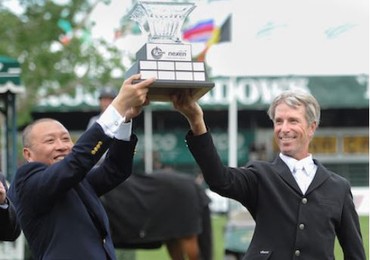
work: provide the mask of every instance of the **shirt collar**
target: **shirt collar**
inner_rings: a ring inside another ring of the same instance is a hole
[[[309,176],[313,171],[314,173],[316,169],[313,167],[316,167],[312,158],[312,154],[309,154],[307,157],[301,160],[300,161],[303,164],[306,171]],[[299,161],[282,153],[279,154],[280,157],[286,164],[289,168],[291,172],[293,172],[295,164]]]

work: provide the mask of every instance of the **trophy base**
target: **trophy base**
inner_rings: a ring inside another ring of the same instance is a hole
[[[141,74],[141,79],[136,82],[153,77],[157,79],[149,88],[148,97],[151,101],[171,101],[170,96],[179,92],[190,92],[197,100],[214,87],[214,83],[210,82],[207,76],[205,62],[191,61],[191,49],[189,44],[160,44],[146,43],[136,54],[136,60],[131,67],[125,72],[125,79],[135,74]]]
[[[175,81],[177,82],[166,80],[157,80],[149,87],[148,97],[150,101],[157,101],[166,102],[171,101],[171,95],[178,94],[176,93],[188,91],[192,95],[198,100],[215,86],[213,82],[205,82],[183,81]],[[134,84],[139,82],[143,80],[134,80],[133,82]]]

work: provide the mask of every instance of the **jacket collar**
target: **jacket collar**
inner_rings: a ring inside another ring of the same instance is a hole
[[[277,156],[273,163],[274,167],[274,171],[291,187],[297,192],[301,194],[303,194],[302,193],[289,168],[279,156]],[[307,191],[306,190],[306,195],[307,195],[322,184],[330,175],[329,173],[324,166],[315,159],[313,159],[314,163],[318,166],[317,171],[314,178]]]

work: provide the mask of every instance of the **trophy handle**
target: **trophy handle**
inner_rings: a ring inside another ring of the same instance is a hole
[[[155,43],[181,43],[182,39],[181,30],[186,18],[196,6],[195,3],[185,2],[164,2],[138,1],[131,10],[128,15],[130,19],[138,23],[140,30],[148,36],[148,42]]]
[[[150,28],[149,23],[147,17],[146,19],[147,14],[143,6],[138,4],[134,5],[136,6],[128,13],[129,20],[130,19],[134,21],[138,24],[139,27],[141,32],[149,37]]]

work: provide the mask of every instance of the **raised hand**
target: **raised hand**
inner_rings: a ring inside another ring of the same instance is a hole
[[[207,131],[205,123],[203,117],[203,111],[198,103],[196,98],[192,94],[191,90],[185,90],[187,91],[182,91],[172,96],[171,95],[171,100],[175,109],[181,113],[188,121],[192,131],[194,135],[199,135],[204,133]]]
[[[141,111],[143,106],[149,103],[147,96],[148,91],[150,86],[155,80],[155,78],[150,78],[139,82],[135,84],[132,81],[140,79],[140,74],[135,74],[124,81],[116,98],[112,102],[112,104],[122,116],[125,116],[127,120],[128,120],[139,115]]]

